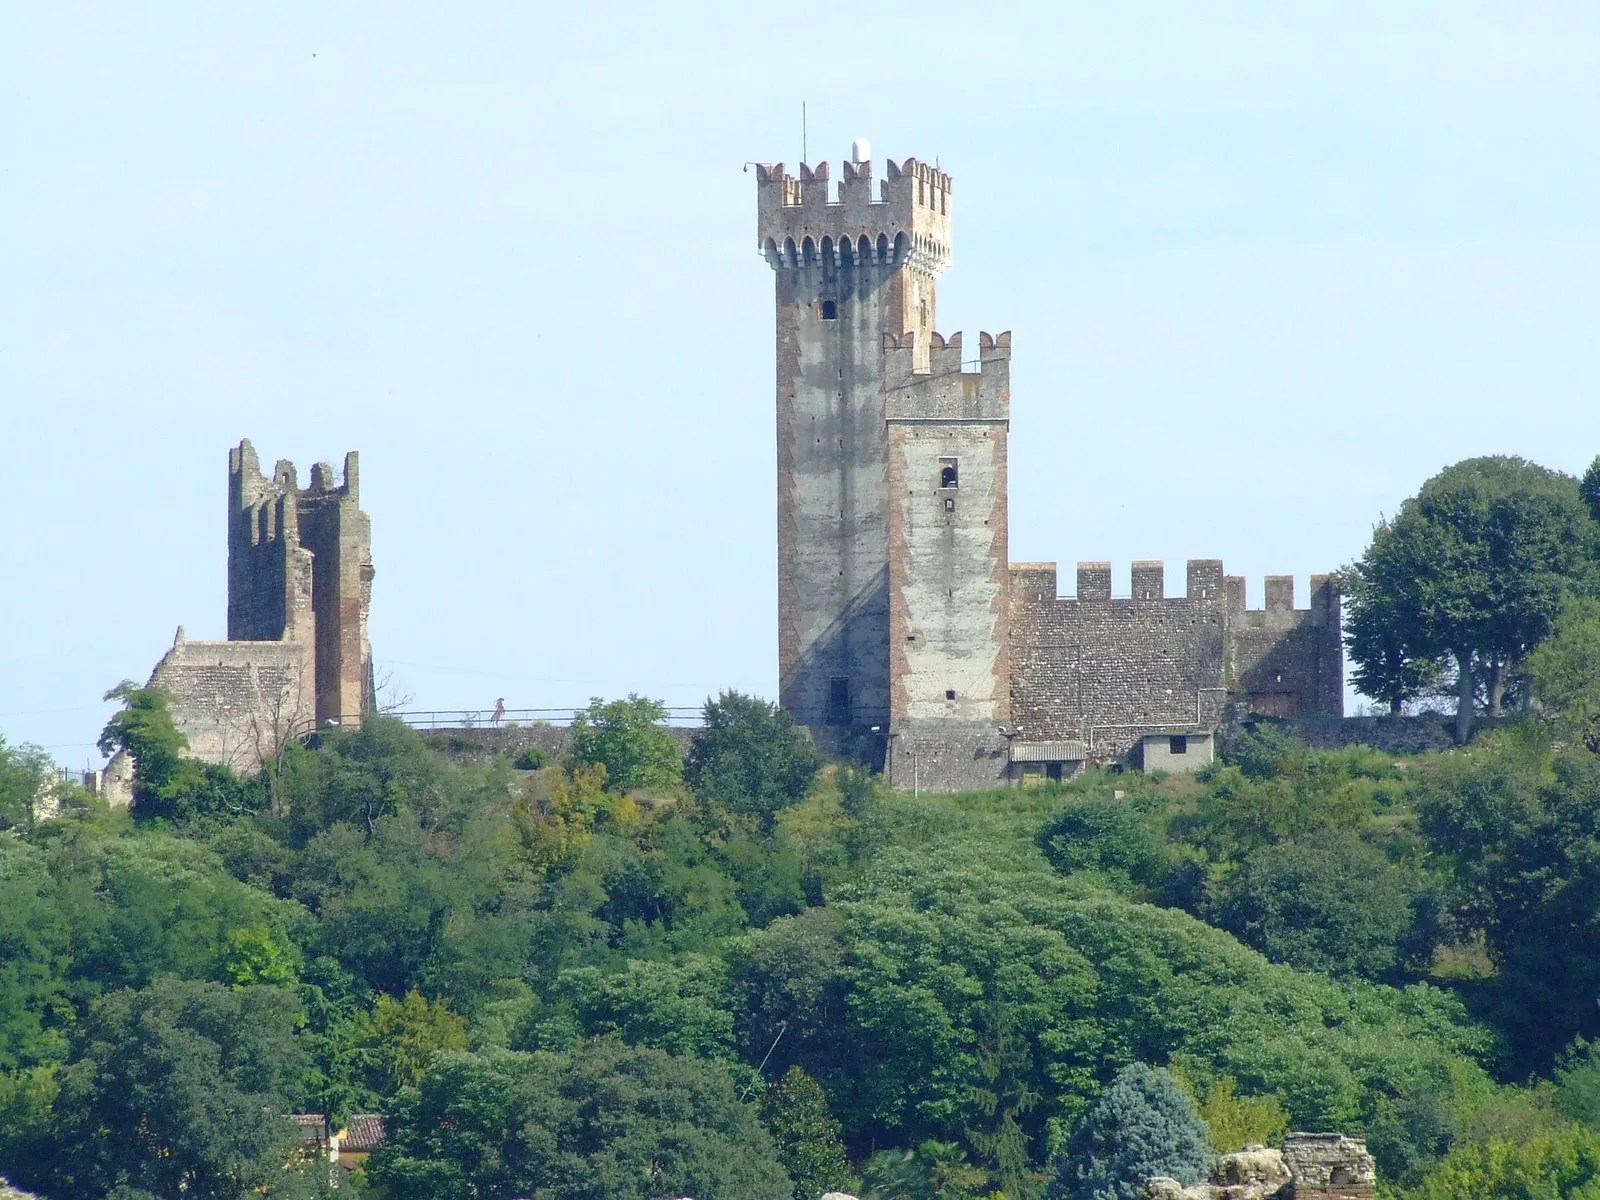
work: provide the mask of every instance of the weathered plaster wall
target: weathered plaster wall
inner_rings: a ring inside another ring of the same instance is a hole
[[[1209,733],[1187,732],[1179,734],[1147,734],[1143,737],[1141,751],[1142,769],[1146,771],[1195,772],[1210,764],[1214,758],[1213,738]],[[1181,737],[1186,748],[1183,754],[1175,753],[1172,748],[1173,737]]]
[[[945,718],[990,723],[1009,719],[1010,687],[1008,660],[1007,447],[1010,335],[980,338],[980,371],[964,371],[961,334],[946,340],[933,334],[928,373],[913,372],[914,348],[896,338],[886,349],[888,383],[891,713],[895,729],[906,719]],[[946,469],[955,471],[954,486],[943,486]]]

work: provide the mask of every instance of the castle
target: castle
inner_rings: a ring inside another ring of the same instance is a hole
[[[227,641],[190,641],[180,626],[173,646],[155,667],[148,684],[165,691],[176,726],[188,737],[190,755],[249,773],[277,754],[288,740],[317,728],[357,725],[374,704],[372,660],[367,628],[373,576],[369,517],[360,509],[358,454],[345,455],[343,484],[335,484],[332,467],[322,462],[312,467],[310,487],[299,489],[294,464],[278,460],[270,480],[262,474],[256,452],[247,439],[229,453]],[[109,800],[125,803],[131,794],[131,765],[120,752],[106,767],[104,787]]]
[[[1003,779],[1060,778],[1089,763],[1189,770],[1208,761],[1225,703],[1277,716],[1342,713],[1343,671],[1339,600],[1329,576],[1313,576],[1309,609],[1295,609],[1293,577],[1268,577],[1265,610],[1246,610],[1244,582],[1210,558],[1187,563],[1185,596],[1167,596],[1161,562],[1134,563],[1130,597],[1114,597],[1108,564],[1079,563],[1075,596],[1061,596],[1055,563],[1012,564],[1007,553],[1011,334],[979,334],[975,348],[936,332],[936,280],[950,263],[953,184],[950,174],[916,160],[891,162],[875,195],[871,158],[859,141],[833,192],[829,166],[758,165],[758,247],[775,274],[780,704],[827,746],[880,744],[896,787],[985,787]]]

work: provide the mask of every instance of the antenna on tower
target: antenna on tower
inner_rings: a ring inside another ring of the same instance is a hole
[[[801,162],[804,163],[808,161],[807,140],[806,102],[802,100],[802,151]]]

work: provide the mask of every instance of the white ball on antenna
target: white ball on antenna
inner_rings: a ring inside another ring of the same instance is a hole
[[[851,155],[852,164],[860,164],[871,160],[871,151],[870,142],[865,137],[858,137],[852,142]]]

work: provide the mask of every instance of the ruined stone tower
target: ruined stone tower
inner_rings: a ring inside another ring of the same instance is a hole
[[[255,450],[246,439],[229,452],[227,641],[190,641],[179,627],[174,643],[153,670],[148,685],[165,691],[175,723],[188,740],[187,755],[247,773],[261,768],[291,740],[332,725],[357,726],[374,705],[372,659],[367,630],[373,576],[369,517],[360,509],[358,454],[345,455],[343,484],[336,485],[329,464],[314,465],[309,489],[299,489],[294,464],[279,459],[270,480],[262,475]],[[126,804],[132,795],[131,761],[120,751],[105,768],[105,795],[112,804]]]
[[[933,716],[991,720],[1007,712],[1005,442],[1007,428],[1009,336],[981,336],[975,360],[963,364],[960,334],[947,341],[934,332],[937,279],[950,261],[951,177],[925,163],[891,161],[876,196],[871,161],[844,162],[835,196],[826,162],[790,177],[782,165],[758,165],[758,244],[775,273],[780,701],[803,726],[866,729]]]
[[[247,439],[229,454],[228,641],[296,643],[308,649],[316,723],[360,724],[361,715],[373,706],[372,664],[367,629],[373,575],[370,520],[359,506],[359,456],[353,451],[345,455],[343,484],[335,486],[331,466],[321,462],[312,468],[310,488],[299,489],[293,462],[279,459],[270,480],[262,475],[255,449]]]

